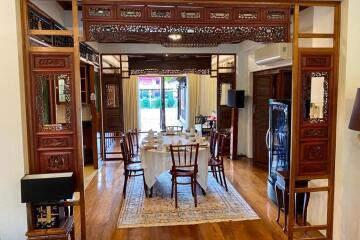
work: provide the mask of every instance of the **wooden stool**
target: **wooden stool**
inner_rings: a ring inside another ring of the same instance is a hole
[[[29,230],[26,234],[28,240],[46,240],[50,239],[55,240],[68,240],[70,235],[70,239],[73,240],[75,239],[74,234],[74,225],[73,216],[71,216],[66,218],[65,222],[63,223],[61,227],[57,228],[45,229],[37,229]]]
[[[280,217],[280,211],[282,210],[284,213],[284,217],[285,219],[283,229],[285,233],[287,230],[287,220],[289,204],[289,171],[277,171],[277,180],[275,184],[275,189],[278,207],[278,212],[276,221],[280,225],[279,221]],[[298,215],[301,215],[302,219],[300,226],[301,225],[305,226],[307,217],[307,209],[309,201],[310,195],[309,191],[304,193],[295,193],[295,222],[299,225],[298,219]],[[298,188],[307,187],[309,181],[307,180],[295,181],[295,187]]]

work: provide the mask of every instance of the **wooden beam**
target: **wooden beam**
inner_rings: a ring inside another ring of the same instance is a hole
[[[335,35],[333,34],[316,33],[299,33],[299,38],[334,38]]]
[[[73,53],[74,49],[71,47],[30,47],[29,51],[31,52],[46,53]]]
[[[86,215],[85,200],[84,179],[83,172],[84,168],[83,151],[83,142],[82,119],[82,109],[81,90],[80,67],[80,45],[79,40],[78,7],[78,0],[72,0],[72,12],[73,34],[73,38],[74,46],[73,44],[74,68],[74,78],[75,92],[74,96],[75,100],[76,123],[75,124],[76,128],[77,144],[77,151],[75,152],[77,161],[76,165],[78,169],[79,175],[77,180],[79,188],[80,196],[80,208],[81,230],[81,239],[86,240]]]
[[[29,35],[38,35],[42,36],[46,35],[59,36],[71,36],[73,35],[73,31],[69,30],[29,30]]]
[[[327,192],[329,191],[329,187],[316,187],[312,188],[295,188],[295,193],[299,193],[314,192]]]
[[[326,225],[308,225],[306,226],[298,226],[294,227],[294,232],[299,232],[312,231],[327,230],[328,226]]]

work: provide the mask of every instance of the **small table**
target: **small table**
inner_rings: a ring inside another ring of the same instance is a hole
[[[277,179],[275,184],[276,198],[277,196],[278,212],[277,218],[276,220],[279,225],[280,211],[283,210],[285,215],[284,232],[287,231],[287,219],[289,204],[289,171],[277,171]],[[303,193],[295,193],[295,220],[298,225],[298,215],[301,215],[302,218],[301,225],[306,225],[307,213],[307,209],[309,201],[310,196],[310,192]],[[300,180],[295,182],[295,187],[298,188],[307,187],[309,180]]]

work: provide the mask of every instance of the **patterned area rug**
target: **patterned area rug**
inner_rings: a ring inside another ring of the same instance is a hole
[[[236,190],[228,180],[228,192],[217,182],[213,176],[209,174],[208,181],[208,189],[205,197],[197,186],[198,207],[195,208],[190,185],[178,185],[178,209],[175,209],[175,199],[171,199],[171,178],[168,173],[164,173],[158,179],[154,187],[152,198],[146,198],[143,188],[142,177],[132,177],[128,183],[126,199],[122,201],[121,209],[118,221],[118,228],[152,227],[157,226],[186,225],[215,222],[251,220],[260,218]]]

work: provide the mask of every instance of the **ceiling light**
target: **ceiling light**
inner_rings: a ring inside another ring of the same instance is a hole
[[[173,33],[173,34],[168,35],[168,38],[173,41],[179,41],[182,37],[182,35],[177,33]]]

